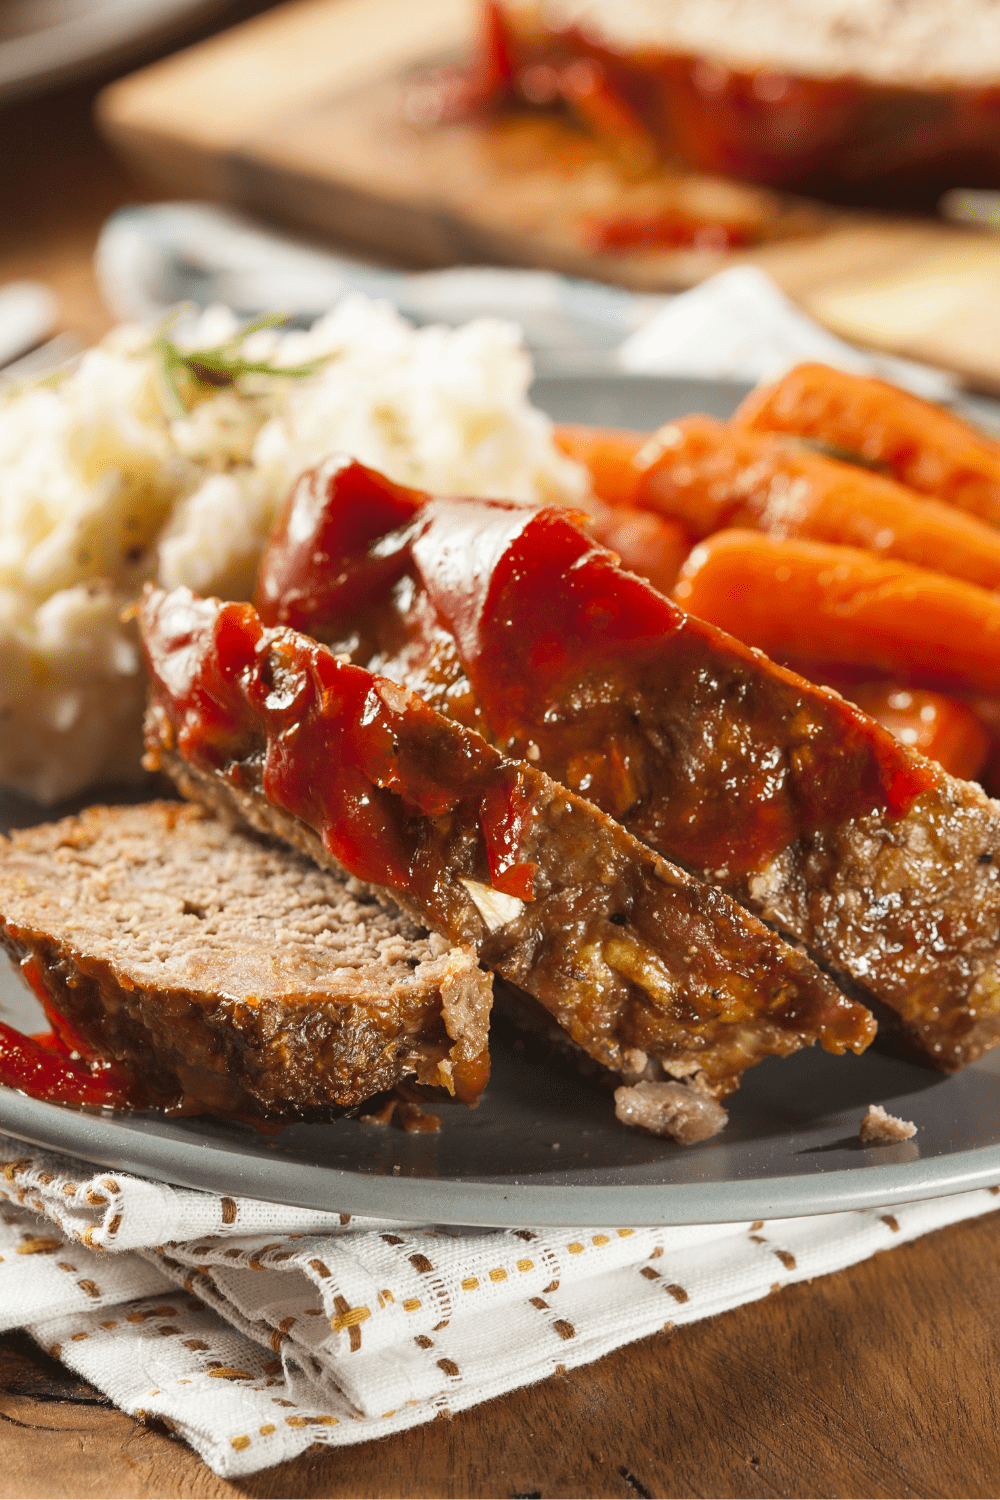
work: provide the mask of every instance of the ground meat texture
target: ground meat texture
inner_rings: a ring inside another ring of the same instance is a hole
[[[387,519],[386,505],[370,500],[366,513],[354,480],[349,535],[341,475],[326,469],[301,480],[262,566],[261,603],[270,621],[307,613],[311,632],[421,694],[427,701],[596,803],[661,855],[718,887],[805,946],[853,993],[864,993],[887,1006],[881,1028],[893,1043],[953,1072],[1000,1042],[1000,808],[975,785],[957,780],[900,743],[860,710],[677,608],[595,545],[565,512],[475,501],[412,501]],[[314,580],[317,537],[337,536],[338,568]]]
[[[152,1104],[175,1103],[242,1118],[314,1117],[350,1107],[410,1076],[445,1085],[457,1059],[486,1053],[492,982],[469,950],[450,945],[399,911],[377,901],[359,883],[322,869],[300,855],[181,803],[158,802],[141,806],[96,807],[60,822],[26,829],[0,840],[0,939],[15,962],[30,959],[50,1002],[98,1052],[134,1067]]]
[[[859,1132],[860,1138],[864,1143],[887,1143],[898,1142],[910,1139],[916,1134],[917,1127],[912,1123],[890,1114],[880,1105],[872,1104],[862,1119]]]
[[[716,1101],[692,1085],[678,1082],[653,1082],[645,1081],[631,1087],[620,1087],[614,1091],[616,1117],[624,1124],[641,1128],[655,1135],[668,1137],[682,1144],[692,1144],[715,1135],[723,1129],[728,1119],[726,1112]]]
[[[182,792],[289,842],[329,868],[349,868],[450,942],[470,946],[483,964],[536,998],[583,1049],[601,1065],[620,1071],[626,1051],[641,1050],[670,1070],[695,1063],[707,1090],[721,1097],[732,1091],[744,1069],[768,1054],[785,1055],[817,1040],[829,1051],[864,1050],[875,1028],[867,1010],[844,997],[816,966],[724,895],[658,856],[599,810],[529,766],[506,759],[476,734],[442,717],[392,683],[339,660],[315,642],[286,630],[264,631],[251,607],[200,600],[182,590],[148,593],[140,618],[153,689],[146,730],[151,754],[176,780]]]

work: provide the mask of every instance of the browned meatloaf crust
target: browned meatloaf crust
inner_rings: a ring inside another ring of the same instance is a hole
[[[867,1011],[845,998],[814,965],[726,896],[664,861],[605,814],[525,764],[512,764],[473,732],[437,715],[393,684],[338,661],[323,647],[288,630],[263,632],[251,607],[198,600],[185,590],[149,593],[140,614],[154,697],[146,725],[150,750],[185,793],[291,842],[331,869],[342,859],[373,860],[366,830],[376,826],[383,845],[390,829],[398,871],[388,892],[452,942],[471,944],[484,964],[534,996],[598,1063],[620,1070],[627,1050],[639,1050],[660,1061],[667,1073],[696,1069],[705,1088],[720,1098],[731,1092],[744,1069],[768,1054],[785,1055],[818,1039],[828,1051],[863,1050],[875,1029]],[[519,810],[509,856],[533,870],[533,895],[522,900],[502,892],[491,872],[485,828],[496,793],[517,798]],[[342,799],[351,776],[352,802]]]
[[[756,875],[729,881],[727,887],[770,922],[799,937],[830,966],[892,1009],[879,1020],[880,1034],[947,1072],[956,1071],[1000,1043],[1000,807],[977,786],[941,773],[940,785],[920,798],[909,813],[895,822],[880,816],[861,816],[792,844]]]
[[[31,955],[53,1005],[102,1053],[134,1066],[152,1103],[177,1103],[241,1117],[308,1117],[355,1105],[409,1075],[442,1084],[439,1067],[460,1055],[479,1056],[486,1048],[492,981],[468,950],[454,947],[372,897],[363,887],[251,832],[234,830],[193,805],[159,802],[140,806],[96,807],[57,823],[25,829],[0,842],[0,940],[16,962]]]
[[[302,479],[261,569],[267,618],[294,624],[307,611],[309,632],[416,692],[436,709],[478,729],[509,756],[524,756],[566,786],[581,790],[650,847],[731,896],[801,943],[850,991],[889,1007],[879,1026],[946,1072],[960,1068],[1000,1042],[1000,804],[903,746],[854,707],[691,616],[622,569],[563,513],[475,501],[431,501],[412,491],[410,516],[394,533],[376,502],[365,515],[352,473],[349,552],[324,570],[313,565],[346,503],[341,470],[333,463]],[[368,475],[377,501],[380,476]],[[298,530],[287,530],[295,505]]]

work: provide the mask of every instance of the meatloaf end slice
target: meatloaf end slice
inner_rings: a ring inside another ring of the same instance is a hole
[[[454,1062],[486,1056],[492,982],[469,949],[451,945],[398,910],[374,899],[364,887],[246,829],[240,832],[196,806],[162,801],[139,806],[95,807],[58,822],[20,830],[0,842],[0,940],[15,962],[33,960],[31,971],[52,1004],[100,1054],[129,1064],[151,1102],[245,1118],[315,1118],[351,1107],[408,1076],[447,1086]]]

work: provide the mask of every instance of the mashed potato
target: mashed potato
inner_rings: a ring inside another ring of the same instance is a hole
[[[261,330],[242,346],[246,360],[293,369],[320,361],[310,375],[243,374],[236,385],[187,384],[179,401],[165,376],[164,357],[150,329],[119,328],[59,378],[8,393],[0,408],[0,784],[47,803],[95,784],[138,778],[144,682],[136,636],[119,615],[147,578],[232,598],[249,598],[260,553],[277,509],[299,472],[334,451],[345,451],[399,481],[443,493],[579,503],[588,493],[587,477],[554,448],[548,419],[526,401],[531,369],[514,327],[484,318],[456,330],[414,329],[387,306],[352,295],[306,332]],[[176,341],[189,350],[217,347],[233,336],[237,324],[227,309],[210,309]]]

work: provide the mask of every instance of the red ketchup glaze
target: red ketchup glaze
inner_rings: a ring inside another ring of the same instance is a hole
[[[515,63],[500,0],[485,0],[480,9],[480,21],[476,43],[471,60],[461,65],[434,66],[427,70],[422,70],[403,88],[402,115],[410,125],[440,125],[477,118],[507,97],[514,86]]]
[[[632,591],[613,554],[593,542],[562,508],[529,509],[497,502],[435,500],[428,505],[411,547],[415,566],[438,615],[457,642],[472,685],[485,704],[493,732],[501,738],[538,722],[562,700],[582,675],[605,663],[618,663],[623,653],[654,650],[687,619],[680,608],[645,583]]]
[[[671,142],[682,157],[701,168],[785,188],[799,188],[827,196],[836,189],[858,192],[878,184],[903,190],[907,198],[926,199],[955,182],[995,183],[1000,175],[1000,154],[997,149],[997,117],[1000,90],[969,87],[913,88],[844,77],[828,79],[789,75],[773,69],[729,70],[694,57],[664,56],[659,66],[664,114],[669,119]]]
[[[468,696],[488,737],[588,796],[662,852],[696,868],[750,871],[762,867],[793,840],[866,813],[899,818],[940,779],[937,771],[916,761],[896,739],[858,709],[769,661],[723,632],[690,616],[637,577],[619,570],[613,555],[592,542],[566,511],[491,501],[433,500],[393,534],[378,533],[380,477],[373,475],[370,537],[344,571],[351,583],[340,596],[319,578],[328,617],[313,616],[312,626],[330,641],[354,633],[387,674],[405,682],[410,662],[455,652],[472,690],[463,703],[442,670],[440,693],[421,689],[437,707],[471,721]],[[324,526],[349,502],[355,536],[363,534],[360,476],[354,473],[348,497],[336,473],[327,481]],[[379,571],[386,554],[398,559],[408,549],[410,587],[381,585]],[[278,524],[263,574],[273,579],[291,555]],[[299,548],[295,600],[312,592],[307,546]],[[272,592],[262,606],[272,619],[283,618],[282,599]],[[664,748],[653,755],[646,726]]]
[[[39,1037],[28,1036],[0,1022],[0,1085],[18,1090],[34,1098],[62,1104],[98,1107],[129,1107],[131,1100],[127,1081],[125,1087],[110,1081],[108,1074],[115,1074],[114,1065],[108,1064],[105,1071],[95,1064],[94,1070],[69,1058],[52,1033]]]
[[[53,1007],[33,958],[22,959],[20,966],[26,980],[42,1003],[52,1030],[46,1034],[27,1035],[4,1023],[0,1023],[0,1085],[18,1090],[34,1098],[61,1104],[99,1108],[138,1108],[145,1102],[138,1094],[135,1077],[128,1068],[99,1056],[79,1035],[71,1024]]]
[[[483,90],[488,97],[500,96],[513,85],[515,62],[500,0],[482,0],[477,57]]]
[[[438,870],[426,856],[434,840],[434,824],[466,804],[480,828],[492,885],[502,892],[531,901],[533,865],[519,859],[520,838],[528,806],[520,771],[477,736],[471,738],[393,682],[336,658],[326,647],[286,629],[266,630],[252,606],[199,599],[183,588],[168,594],[150,588],[140,610],[154,701],[173,723],[178,753],[197,766],[214,766],[239,784],[246,776],[240,762],[261,762],[262,791],[270,802],[301,819],[319,833],[327,849],[352,875],[418,897],[448,925]],[[350,598],[354,579],[345,580]]]
[[[363,605],[369,590],[391,586],[406,572],[409,560],[405,541],[387,543],[378,557],[371,555],[364,574],[355,574],[354,565],[359,553],[365,551],[376,536],[390,534],[410,521],[429,496],[393,483],[345,456],[335,456],[299,478],[287,502],[281,524],[286,543],[280,553],[272,550],[266,555],[259,580],[258,603],[262,618],[270,620],[274,601],[282,601],[281,623],[309,634],[314,623]],[[327,505],[327,492],[333,486],[341,501],[335,509]]]
[[[753,225],[701,219],[680,211],[665,211],[648,214],[637,213],[605,216],[591,220],[587,226],[587,239],[595,250],[615,250],[647,247],[666,248],[692,247],[703,250],[720,251],[749,246],[759,237]]]

